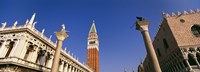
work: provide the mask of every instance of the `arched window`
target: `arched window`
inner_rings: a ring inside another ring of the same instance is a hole
[[[191,29],[192,33],[197,37],[199,37],[200,35],[200,25],[196,25],[196,24],[192,26]]]

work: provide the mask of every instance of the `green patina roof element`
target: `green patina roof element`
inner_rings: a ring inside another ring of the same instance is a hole
[[[90,32],[96,32],[95,27],[96,26],[92,25]]]
[[[94,19],[91,27],[90,32],[96,32],[96,29]]]

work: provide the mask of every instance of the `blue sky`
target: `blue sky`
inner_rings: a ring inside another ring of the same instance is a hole
[[[191,9],[195,9],[200,8],[200,0],[0,0],[0,22],[7,22],[9,27],[17,20],[19,24],[17,25],[22,25],[25,23],[26,19],[30,19],[33,13],[36,13],[36,22],[37,20],[36,28],[40,31],[45,27],[45,35],[48,37],[53,34],[53,40],[55,43],[56,38],[53,31],[57,31],[61,29],[61,24],[65,24],[66,28],[70,31],[69,36],[64,42],[63,47],[67,47],[67,50],[73,52],[73,54],[77,56],[81,62],[86,62],[87,42],[88,33],[90,28],[92,24],[92,20],[95,20],[97,31],[99,36],[100,46],[100,72],[123,72],[124,68],[127,68],[128,71],[131,71],[132,69],[137,70],[137,67],[141,60],[145,58],[146,52],[144,45],[143,39],[139,31],[135,30],[135,26],[136,16],[141,16],[151,21],[151,24],[149,28],[150,33],[152,40],[154,36],[157,29],[162,18],[162,11],[169,13],[173,12],[177,13],[179,11],[183,12],[184,10],[188,11]],[[130,27],[134,24],[133,28]]]

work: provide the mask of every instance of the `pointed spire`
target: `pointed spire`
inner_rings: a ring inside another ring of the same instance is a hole
[[[51,40],[52,36],[53,35],[50,35],[49,40]]]
[[[27,25],[29,21],[29,20],[27,18],[26,23]]]
[[[195,11],[194,10],[190,10],[190,13],[195,13]]]
[[[45,30],[46,29],[42,29],[42,32],[40,33],[44,34]]]
[[[173,12],[172,11],[172,16],[176,16],[177,15]]]
[[[165,17],[166,17],[166,14],[163,10],[162,12],[162,16]]]
[[[6,27],[7,23],[8,22],[4,22],[3,24],[2,22],[2,29],[4,29]]]
[[[182,14],[179,10],[178,12],[178,16]]]
[[[70,54],[70,51],[68,51],[68,54]]]
[[[167,12],[166,17],[170,17],[170,16]]]
[[[17,27],[16,26],[18,23],[18,21],[15,21],[13,25],[13,27]]]
[[[95,21],[93,19],[92,27],[91,25],[90,33],[95,32],[97,32],[96,29],[95,25]]]
[[[28,24],[31,24],[32,25],[34,21],[36,13],[34,13],[31,18]]]
[[[79,60],[78,56],[77,59],[78,60]]]
[[[162,15],[165,15],[166,14],[163,10],[162,13]]]
[[[186,11],[184,11],[184,14],[190,14]]]
[[[67,48],[65,46],[64,50],[67,51]]]

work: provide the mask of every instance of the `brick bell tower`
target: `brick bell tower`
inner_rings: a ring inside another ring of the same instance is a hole
[[[93,72],[99,72],[99,44],[98,37],[96,29],[94,19],[93,22],[89,32],[88,41],[88,45],[87,50],[88,48],[87,55],[87,65],[95,71]]]

